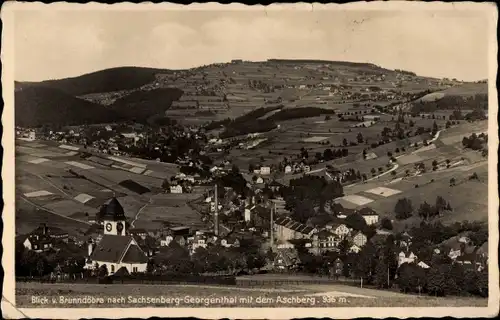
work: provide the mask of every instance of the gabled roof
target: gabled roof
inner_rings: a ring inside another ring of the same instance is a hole
[[[128,249],[121,262],[128,263],[145,263],[149,260],[148,259],[144,253],[140,248],[139,246],[135,245],[131,245]]]
[[[44,229],[46,226],[46,234],[49,235],[59,236],[62,235],[67,235],[68,233],[60,228],[56,227],[52,227],[41,225],[40,226],[33,230],[31,233],[32,234],[42,235],[44,233]]]
[[[378,215],[373,209],[366,207],[363,208],[358,211],[359,214],[363,216],[374,215]]]
[[[91,261],[99,261],[106,262],[119,263],[124,256],[130,244],[133,240],[132,236],[127,236],[109,235],[105,234],[101,239],[92,253],[90,257]]]

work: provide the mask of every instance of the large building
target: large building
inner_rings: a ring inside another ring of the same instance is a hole
[[[132,236],[127,234],[126,225],[126,218],[123,207],[114,196],[109,203],[105,205],[104,212],[102,219],[104,223],[104,233],[100,241],[97,244],[89,243],[89,256],[87,261],[86,268],[91,269],[105,265],[110,276],[123,267],[130,273],[138,273],[146,271],[148,259],[147,256]]]

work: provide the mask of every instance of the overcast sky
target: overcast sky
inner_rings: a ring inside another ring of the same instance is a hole
[[[216,62],[227,62],[232,59],[263,60],[270,58],[291,58],[337,60],[374,63],[383,67],[405,69],[424,76],[457,78],[465,81],[487,79],[488,22],[482,13],[471,11],[450,11],[433,12],[331,11],[248,12],[238,11],[134,11],[16,11],[15,16],[15,79],[21,81],[34,81],[75,76],[111,67],[126,66],[138,66],[177,69],[193,67]]]

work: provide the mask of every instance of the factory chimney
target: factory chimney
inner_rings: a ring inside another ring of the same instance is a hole
[[[215,191],[214,202],[215,206],[214,211],[214,233],[217,237],[219,234],[219,227],[218,208],[218,187],[216,183],[215,185]]]

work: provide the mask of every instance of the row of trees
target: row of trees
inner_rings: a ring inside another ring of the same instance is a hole
[[[418,216],[424,220],[428,220],[441,214],[445,211],[452,211],[450,203],[446,201],[443,197],[437,195],[436,201],[434,206],[432,206],[426,202],[422,203],[418,209]],[[413,215],[414,209],[411,200],[407,198],[400,198],[396,203],[394,210],[396,219],[400,220],[404,220],[409,218]]]

